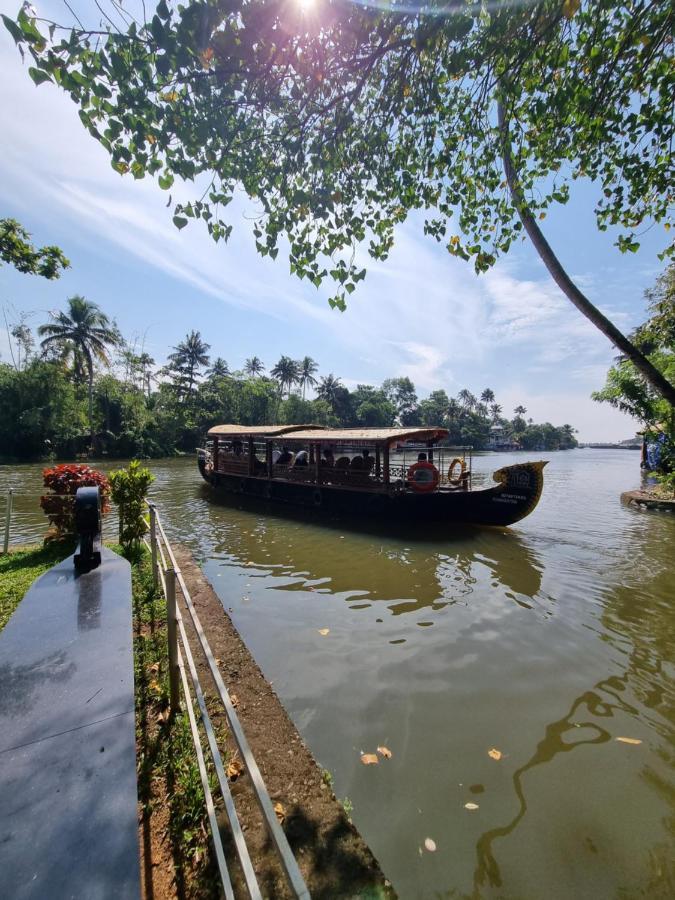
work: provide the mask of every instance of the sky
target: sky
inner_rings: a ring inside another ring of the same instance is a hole
[[[137,181],[112,171],[106,151],[83,129],[72,101],[52,84],[34,86],[9,34],[0,23],[0,217],[17,217],[39,244],[59,244],[72,266],[55,282],[17,273],[6,265],[0,269],[0,301],[10,320],[26,311],[32,327],[48,320],[50,311],[65,308],[66,298],[78,293],[97,303],[119,326],[126,339],[162,363],[172,348],[193,328],[211,345],[211,357],[222,356],[233,370],[257,354],[270,369],[283,353],[296,359],[309,355],[318,362],[320,374],[334,373],[350,388],[358,383],[378,385],[387,377],[410,376],[421,398],[442,387],[452,396],[466,386],[476,395],[489,386],[507,416],[521,403],[535,421],[574,425],[581,441],[615,441],[634,436],[638,423],[607,405],[590,400],[591,391],[601,388],[616,350],[561,294],[528,241],[518,245],[489,272],[478,277],[470,264],[452,257],[422,230],[422,217],[413,216],[397,230],[395,247],[385,263],[362,259],[369,272],[341,314],[327,305],[334,286],[328,282],[318,289],[292,275],[282,251],[275,261],[257,255],[249,219],[254,205],[243,196],[228,207],[234,231],[228,244],[214,244],[199,222],[177,232],[165,194],[151,178]],[[640,253],[623,255],[613,245],[613,237],[595,229],[593,185],[573,185],[571,203],[550,213],[544,224],[544,233],[568,271],[590,298],[621,330],[628,331],[646,318],[643,294],[663,268],[656,255],[665,245],[665,234],[655,227],[645,235]],[[42,15],[54,10],[65,19],[63,3],[35,3]],[[5,323],[0,321],[0,360],[9,359]],[[194,185],[172,190],[173,200],[194,198]],[[0,12],[15,16],[19,3],[0,0]]]

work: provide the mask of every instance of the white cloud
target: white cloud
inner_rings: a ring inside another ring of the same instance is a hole
[[[188,287],[195,293],[176,329],[195,327],[195,304],[214,297],[226,307],[248,311],[260,330],[284,340],[300,334],[314,355],[330,357],[329,366],[346,383],[378,383],[385,377],[408,374],[422,395],[440,386],[453,394],[465,385],[475,391],[491,385],[503,406],[522,401],[540,417],[558,422],[564,417],[581,430],[608,428],[607,435],[624,437],[631,427],[615,411],[592,404],[587,395],[601,384],[613,352],[607,341],[564,299],[535,256],[529,261],[525,278],[521,258],[502,262],[486,275],[477,279],[470,266],[452,258],[422,233],[418,215],[397,231],[397,243],[385,264],[368,261],[368,276],[343,315],[327,308],[330,284],[319,291],[290,277],[281,255],[275,264],[256,256],[242,202],[228,208],[236,226],[229,245],[214,245],[199,222],[178,233],[165,206],[168,197],[150,180],[138,182],[113,172],[106,152],[83,130],[71,101],[51,84],[35,89],[8,38],[0,38],[0,98],[0,132],[3,136],[1,193],[17,207],[44,218],[58,236],[64,228],[93,253],[115,259],[122,268],[134,259]],[[144,298],[135,328],[142,331],[162,310],[157,298]],[[195,187],[176,185],[172,199],[194,197]],[[222,350],[224,355],[250,356],[249,348]],[[588,285],[595,276],[581,272],[581,280]],[[222,352],[215,338],[209,337],[215,352]]]

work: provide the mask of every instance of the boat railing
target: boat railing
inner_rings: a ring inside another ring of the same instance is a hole
[[[391,454],[389,466],[389,486],[399,490],[408,486],[410,469],[419,461],[419,456],[423,453],[438,470],[438,482],[436,490],[471,490],[471,447],[413,448],[401,449]],[[373,468],[352,468],[352,458],[344,455],[347,464],[321,465],[317,476],[314,460],[310,457],[307,465],[282,464],[274,463],[271,468],[271,479],[311,484],[331,485],[379,491],[387,490],[382,466],[377,470],[372,459]],[[241,476],[252,476],[264,479],[268,477],[267,465],[259,454],[254,457],[254,469],[251,473],[249,455],[245,452],[237,456],[229,451],[219,450],[215,467],[217,474]],[[451,465],[458,459],[463,463],[462,473],[450,472]],[[354,459],[361,460],[360,454],[354,454]]]
[[[252,900],[262,900],[263,893],[258,883],[234,802],[216,732],[208,710],[187,630],[190,625],[194,636],[192,643],[199,651],[206,662],[243,764],[248,775],[266,827],[284,870],[292,897],[309,900],[310,896],[291,848],[277,818],[271,799],[236,712],[233,700],[226,687],[196,611],[194,604],[165,531],[155,504],[148,501],[150,517],[150,535],[144,541],[151,553],[154,587],[160,587],[166,602],[169,664],[170,708],[172,717],[183,709],[187,714],[197,759],[217,865],[225,898],[234,900],[234,893],[222,840],[213,793],[211,789],[202,739],[203,732],[230,829],[232,840],[246,884],[248,894]]]

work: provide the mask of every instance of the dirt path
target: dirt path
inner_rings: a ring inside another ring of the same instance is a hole
[[[188,551],[180,546],[175,554],[226,685],[233,698],[243,727],[274,804],[281,804],[278,808],[283,827],[313,898],[390,897],[395,896],[368,847],[348,819],[278,698],[248,651],[217,596]],[[243,771],[231,785],[234,798],[261,887],[266,896],[277,899],[290,896],[281,868],[271,847],[247,773]],[[232,760],[238,756],[220,705],[210,672],[197,643],[194,633],[190,633],[190,640],[210,712]],[[234,879],[244,888],[234,870]]]

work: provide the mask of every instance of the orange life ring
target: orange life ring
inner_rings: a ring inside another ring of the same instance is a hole
[[[420,461],[411,466],[408,470],[407,479],[411,488],[415,491],[421,493],[425,493],[433,491],[438,487],[440,476],[439,472],[435,465],[427,461]],[[419,481],[417,477],[418,473],[424,473]]]
[[[454,486],[459,486],[461,483],[466,471],[466,464],[463,458],[454,458],[449,466],[447,475],[449,483]],[[454,468],[458,465],[460,466],[460,472],[458,476],[453,475]]]

